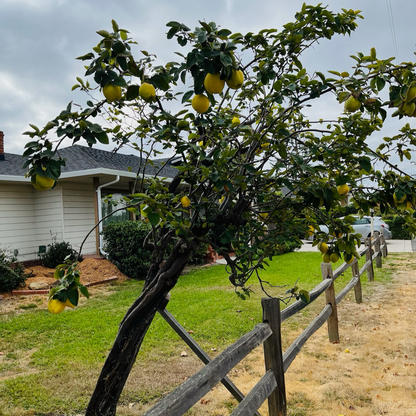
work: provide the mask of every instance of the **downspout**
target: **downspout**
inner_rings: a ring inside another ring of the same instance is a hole
[[[115,183],[119,182],[120,178],[118,174],[115,180],[105,184],[98,186],[96,191],[97,193],[97,198],[98,216],[99,226],[98,224],[99,236],[99,251],[102,255],[107,256],[108,253],[105,252],[102,247],[103,246],[102,237],[103,226],[102,225],[102,216],[101,195],[101,189],[105,187],[107,187]]]

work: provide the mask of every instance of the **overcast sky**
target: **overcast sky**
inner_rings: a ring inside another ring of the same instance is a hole
[[[171,20],[179,21],[192,28],[198,25],[198,20],[214,21],[219,25],[234,32],[255,32],[265,28],[281,28],[283,24],[294,20],[294,13],[301,8],[303,1],[263,0],[259,1],[235,0],[211,0],[207,1],[191,0],[123,0],[118,2],[105,0],[0,0],[0,129],[5,135],[5,152],[21,154],[28,137],[21,134],[29,128],[29,123],[43,126],[57,115],[71,100],[84,103],[84,97],[77,92],[71,92],[71,88],[76,82],[76,76],[84,76],[83,63],[74,59],[90,51],[100,40],[95,30],[104,29],[111,31],[111,19],[116,20],[120,27],[127,29],[138,43],[136,51],[143,49],[156,54],[162,63],[176,58],[173,52],[181,49],[174,40],[166,40],[166,23]],[[343,8],[361,10],[365,20],[358,20],[359,28],[349,37],[337,37],[330,41],[323,42],[305,55],[304,63],[308,71],[349,70],[353,63],[349,56],[359,51],[367,54],[372,46],[376,48],[378,56],[385,58],[394,56],[401,61],[414,61],[416,48],[414,32],[415,0],[332,0],[321,3],[333,11],[339,11]],[[399,122],[395,119],[383,130],[383,135],[391,135],[407,121],[415,125],[414,119],[403,119]],[[333,103],[323,104],[320,110],[324,119],[334,111]],[[415,171],[414,165],[408,165],[409,169]]]

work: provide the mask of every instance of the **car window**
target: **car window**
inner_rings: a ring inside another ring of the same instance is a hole
[[[370,221],[368,219],[364,218],[360,219],[357,219],[351,224],[356,225],[368,224]]]

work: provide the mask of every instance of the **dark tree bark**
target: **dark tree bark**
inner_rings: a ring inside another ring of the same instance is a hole
[[[149,270],[145,285],[141,294],[129,309],[121,323],[114,343],[105,362],[93,393],[87,408],[85,416],[114,416],[116,412],[116,407],[120,396],[128,377],[146,333],[154,317],[159,306],[164,300],[169,291],[174,287],[194,248],[193,244],[182,241],[175,245],[172,253],[166,261],[160,266],[160,258],[155,257]]]

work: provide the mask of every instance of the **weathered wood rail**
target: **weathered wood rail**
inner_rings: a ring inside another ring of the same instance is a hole
[[[262,298],[263,322],[247,333],[212,360],[188,333],[165,308],[158,311],[191,349],[206,365],[144,414],[146,416],[181,416],[214,387],[220,381],[240,403],[232,413],[232,416],[260,416],[258,410],[264,401],[268,400],[269,416],[287,416],[285,380],[284,374],[308,339],[327,321],[328,337],[330,342],[339,342],[339,335],[337,307],[351,289],[354,289],[356,303],[362,303],[361,276],[366,272],[368,281],[374,281],[373,263],[382,268],[382,257],[387,256],[387,246],[383,236],[376,232],[374,238],[365,240],[365,249],[359,253],[367,259],[365,263],[360,269],[356,259],[350,264],[345,263],[333,272],[331,264],[321,263],[321,269],[323,281],[310,291],[310,302],[307,304],[299,300],[280,311],[280,299]],[[266,370],[265,374],[250,392],[245,397],[226,375],[234,367],[255,348],[263,344]],[[326,304],[322,310],[286,351],[282,354],[281,323],[314,301],[325,292]],[[334,281],[345,272],[350,267],[352,271],[352,279],[337,295],[335,292]]]

